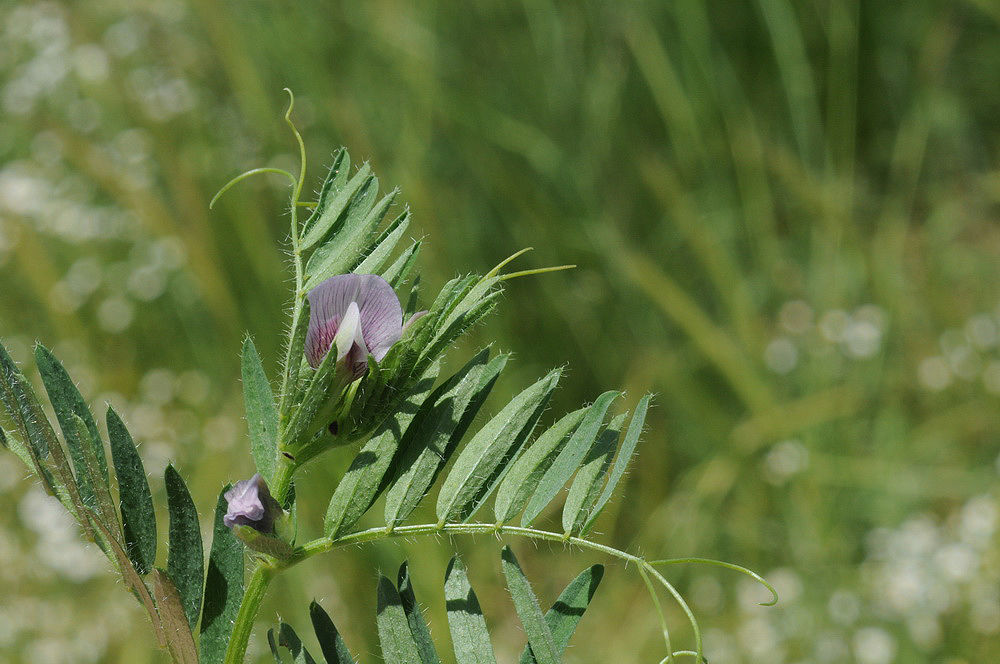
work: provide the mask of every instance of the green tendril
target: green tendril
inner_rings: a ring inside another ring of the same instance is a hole
[[[289,104],[284,116],[284,120],[291,130],[295,138],[299,148],[300,164],[300,171],[295,186],[291,202],[292,214],[293,219],[292,224],[292,231],[293,239],[297,244],[298,233],[296,208],[298,207],[299,199],[304,183],[306,172],[306,152],[303,140],[300,133],[291,118],[291,114],[294,108],[295,100],[294,93],[287,87],[283,90],[289,94]]]
[[[505,259],[498,264],[485,275],[484,275],[483,280],[485,280],[495,276],[499,273],[502,268],[520,256],[528,252],[533,250],[533,247],[526,247],[516,252]]]
[[[506,274],[499,277],[500,282],[516,278],[552,272],[568,270],[576,268],[578,266],[570,264],[572,265],[563,265],[532,269],[515,272]]]
[[[235,177],[224,185],[213,197],[209,204],[209,209],[213,209],[214,205],[221,196],[232,187],[243,180],[249,177],[260,174],[276,174],[283,175],[289,178],[292,184],[296,185],[297,181],[295,177],[289,172],[283,169],[268,167],[262,167],[249,170]]]
[[[672,662],[673,656],[671,641],[666,616],[663,610],[662,604],[656,591],[656,589],[645,568],[641,563],[638,567],[640,575],[644,582],[655,607],[661,627],[661,631],[664,639],[666,648],[668,655],[662,662]]]
[[[712,559],[700,558],[680,558],[676,559],[667,559],[652,561],[648,563],[653,566],[664,565],[685,564],[689,563],[713,565],[739,572],[753,579],[765,587],[772,595],[772,601],[757,603],[761,606],[773,606],[777,604],[779,597],[778,592],[768,581],[758,574],[747,568],[731,563]]]

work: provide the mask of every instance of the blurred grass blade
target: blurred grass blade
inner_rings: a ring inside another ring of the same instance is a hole
[[[579,426],[548,469],[543,475],[526,508],[521,523],[527,527],[556,496],[583,461],[596,439],[605,415],[612,402],[621,394],[617,391],[608,391],[598,397],[584,416]]]
[[[445,583],[445,595],[448,621],[455,657],[457,664],[497,664],[490,638],[489,632],[478,599],[469,582],[464,563],[456,556],[451,559],[446,572]]]
[[[330,234],[338,233],[342,225],[338,221],[353,202],[355,195],[363,188],[372,184],[371,170],[369,164],[365,163],[323,207],[322,212],[317,208],[318,218],[304,232],[300,245],[300,251],[306,251]]]
[[[201,606],[204,576],[203,548],[197,513],[192,499],[184,481],[172,465],[167,465],[164,477],[168,501],[169,519],[169,540],[167,572],[176,589],[189,626],[192,631],[197,624]]]
[[[644,428],[645,420],[652,397],[652,395],[647,394],[640,401],[631,420],[623,442],[605,488],[593,508],[589,516],[580,531],[581,536],[586,534],[609,501],[614,491],[624,475],[635,453],[636,448]]]
[[[125,550],[139,574],[148,574],[152,569],[155,561],[157,544],[155,512],[146,473],[137,449],[130,434],[118,414],[109,405],[106,415],[106,420],[115,472],[118,481],[119,503],[123,529]]]
[[[354,664],[355,660],[351,654],[337,629],[327,613],[317,602],[313,601],[310,605],[310,616],[317,639],[327,664]]]
[[[396,247],[399,241],[408,228],[411,217],[410,211],[407,209],[394,220],[372,244],[364,257],[351,271],[360,274],[376,274],[382,271],[383,266]],[[393,280],[385,278],[391,285]]]
[[[253,341],[247,336],[242,347],[241,366],[245,409],[253,458],[257,469],[267,482],[271,482],[273,478],[278,432],[278,414],[275,404],[273,392]]]
[[[425,400],[415,418],[407,429],[399,459],[395,464],[396,476],[386,494],[385,521],[387,525],[394,526],[403,522],[416,507],[432,484],[440,467],[447,462],[451,450],[451,438],[472,398],[479,387],[481,374],[489,356],[489,349],[484,349],[439,387]]]
[[[170,575],[157,568],[153,570],[154,594],[156,598],[157,611],[162,622],[168,648],[175,664],[198,664],[198,655],[191,629],[189,620],[183,607],[183,601],[178,589],[172,581]]]
[[[213,536],[207,570],[199,640],[201,661],[206,664],[223,661],[235,620],[244,595],[244,546],[224,524],[223,519],[229,506],[223,494],[232,486],[227,484],[220,493],[216,506],[213,530]]]
[[[440,660],[437,654],[428,628],[415,597],[409,573],[408,563],[404,561],[400,566],[397,577],[398,590],[403,609],[408,621],[411,633],[415,642],[423,664],[440,664]]]
[[[580,423],[588,409],[585,407],[567,414],[539,436],[515,462],[499,487],[497,493],[494,510],[497,523],[506,523],[523,510],[541,478],[551,465],[572,433]]]
[[[289,650],[293,658],[293,664],[316,664],[313,658],[303,645],[297,634],[289,624],[282,622],[279,627],[278,641],[278,645]]]
[[[614,418],[608,428],[600,433],[577,473],[571,486],[564,505],[562,520],[564,532],[576,534],[588,520],[591,513],[591,508],[600,494],[605,477],[610,466],[625,419],[627,415],[623,413]]]
[[[504,546],[501,553],[502,567],[515,608],[527,635],[529,644],[538,664],[559,664],[560,658],[557,656],[552,634],[530,585],[510,547]]]
[[[403,607],[402,601],[393,583],[383,575],[380,575],[377,588],[377,614],[376,619],[383,660],[387,662],[394,662],[420,664],[428,664],[423,659],[413,636],[408,619]]]
[[[436,365],[422,380],[413,394],[408,397],[395,414],[386,420],[362,448],[337,486],[330,501],[325,520],[324,533],[333,539],[346,533],[370,507],[384,487],[383,479],[398,452],[404,434],[423,402],[430,393],[437,375]]]
[[[545,615],[545,621],[551,632],[556,656],[561,659],[568,645],[570,639],[594,595],[603,577],[604,569],[603,565],[594,565],[581,573],[566,587]],[[538,664],[530,644],[525,647],[518,664]]]
[[[36,344],[34,351],[35,358],[44,385],[65,438],[75,461],[77,453],[84,458],[82,451],[73,453],[71,439],[78,438],[72,418],[74,414],[82,419],[86,427],[87,436],[77,442],[91,447],[104,483],[110,482],[104,447],[91,411],[66,370],[56,357],[44,345]]]
[[[437,503],[437,516],[440,523],[450,522],[472,516],[501,480],[536,423],[556,386],[562,369],[555,369],[519,394],[485,425],[476,434],[461,452],[442,486]]]

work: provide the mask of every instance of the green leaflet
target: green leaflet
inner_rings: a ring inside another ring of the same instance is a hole
[[[453,279],[446,283],[442,288],[428,310],[427,323],[414,337],[414,346],[419,349],[422,355],[426,354],[426,350],[430,345],[433,338],[442,325],[445,319],[455,306],[477,282],[480,277],[474,276],[467,276]]]
[[[652,396],[647,394],[641,399],[631,420],[619,453],[607,483],[604,490],[591,511],[590,515],[580,530],[581,537],[587,533],[610,499],[615,489],[622,478],[635,452],[636,447],[643,430],[646,416]]]
[[[526,508],[521,520],[522,526],[528,526],[559,492],[577,469],[594,443],[606,413],[611,404],[620,393],[616,391],[608,391],[598,397],[585,415],[581,423],[541,479]]]
[[[377,590],[377,613],[376,620],[383,658],[385,662],[398,662],[402,664],[427,664],[422,658],[411,630],[409,622],[400,597],[394,584],[385,575],[380,575]]]
[[[419,310],[419,298],[422,287],[420,274],[417,274],[414,278],[407,300],[404,307],[404,316],[407,320]],[[400,282],[405,281],[406,275],[395,278]],[[411,245],[419,249],[419,241]],[[412,325],[407,332],[407,335],[411,333]],[[396,264],[405,257],[400,256]]]
[[[192,499],[184,481],[171,464],[166,467],[164,479],[167,493],[169,516],[169,540],[167,572],[177,591],[190,628],[193,630],[197,623],[201,607],[204,573],[203,550],[197,513]]]
[[[335,389],[343,389],[344,383],[337,380],[337,353],[334,348],[325,355],[317,370],[309,372],[308,385],[297,409],[293,411],[285,429],[281,434],[282,450],[289,449],[295,456],[299,456],[298,444],[302,438],[310,433],[310,427],[314,427],[316,418],[333,397],[331,393]],[[305,462],[307,458],[298,458],[299,463]]]
[[[247,336],[242,347],[241,366],[245,409],[251,445],[251,450],[257,470],[268,483],[273,479],[278,433],[278,414],[272,389],[253,341]]]
[[[489,632],[478,599],[469,582],[465,567],[460,558],[456,556],[451,559],[447,569],[444,588],[449,626],[455,657],[457,664],[497,664],[490,638]]]
[[[310,305],[308,299],[303,297],[301,303],[301,312],[294,331],[290,338],[286,352],[284,371],[284,390],[279,396],[279,431],[285,426],[289,417],[289,410],[292,404],[298,403],[302,386],[299,377],[302,368],[305,363],[304,352],[304,346],[310,318]]]
[[[398,194],[398,190],[392,191],[375,204],[375,200],[378,194],[378,179],[372,176],[361,188],[351,202],[343,223],[332,238],[318,246],[306,265],[306,289],[309,290],[331,276],[348,272],[367,254],[372,250],[375,233]]]
[[[626,414],[622,413],[614,418],[608,428],[600,434],[588,453],[571,486],[564,505],[562,520],[564,532],[577,534],[590,517],[591,508],[597,499],[617,445]]]
[[[93,489],[95,505],[94,511],[97,516],[109,528],[116,540],[123,540],[122,528],[119,522],[117,511],[114,506],[109,484],[103,480],[92,446],[85,444],[80,447],[84,458],[84,470]],[[89,435],[85,421],[74,413],[69,417],[77,438],[84,439]]]
[[[556,369],[519,394],[493,418],[477,432],[458,457],[442,486],[437,503],[437,514],[439,521],[443,523],[471,517],[501,480],[540,416],[561,375],[561,369]]]
[[[110,550],[110,556],[113,560],[121,575],[122,580],[143,605],[149,616],[161,648],[166,647],[166,635],[163,628],[163,623],[148,588],[131,563],[124,550],[102,523],[95,520],[95,524],[107,543]]]
[[[325,520],[324,533],[334,539],[346,533],[370,507],[384,487],[383,479],[398,451],[404,434],[423,402],[430,393],[439,368],[436,364],[422,379],[420,383],[403,403],[394,416],[388,418],[362,448],[337,486],[329,504]]]
[[[422,244],[419,240],[413,242],[408,248],[403,251],[393,264],[384,270],[381,275],[395,290],[406,281],[412,269],[416,262]],[[409,302],[407,302],[406,313],[412,314],[415,309],[410,309]]]
[[[54,439],[54,432],[46,435],[40,422],[34,421],[30,416],[42,412],[33,391],[20,370],[9,355],[4,346],[0,343],[0,376],[3,386],[0,395],[9,415],[23,432],[24,437],[31,450],[33,458],[40,460],[46,459],[49,452],[48,448],[50,441]]]
[[[537,600],[517,560],[509,546],[504,546],[501,553],[502,567],[515,608],[527,635],[529,644],[538,664],[558,664],[560,659],[556,652],[554,641],[549,625],[543,616]]]
[[[102,478],[105,483],[110,482],[104,447],[92,414],[81,394],[61,363],[44,345],[36,344],[34,352],[36,361],[42,380],[75,463],[78,453],[80,459],[84,458],[82,451],[73,452],[74,444],[91,446]],[[75,442],[70,441],[77,437],[72,419],[74,414],[81,418],[85,424],[88,435],[85,439]]]
[[[378,238],[374,241],[370,247],[366,248],[367,254],[352,268],[352,272],[360,274],[375,274],[379,273],[408,227],[411,219],[411,212],[407,209],[393,220]],[[385,280],[392,284],[392,280],[388,279]]]
[[[371,170],[369,164],[365,163],[334,195],[328,197],[329,201],[321,209],[317,208],[318,218],[305,230],[300,243],[300,251],[306,251],[325,237],[331,234],[336,234],[342,226],[338,222],[354,200],[354,196],[364,186],[371,183]]]
[[[406,431],[394,478],[386,494],[385,519],[387,525],[395,526],[403,522],[416,507],[432,484],[439,470],[447,460],[454,447],[451,438],[473,397],[480,387],[481,377],[490,351],[485,348],[444,383],[434,390],[433,394],[425,400],[413,421]]]
[[[131,436],[117,413],[109,405],[106,415],[106,420],[115,472],[118,481],[119,505],[123,528],[125,549],[130,560],[140,574],[148,574],[152,569],[155,561],[157,544],[155,514],[148,480],[140,456]]]
[[[419,652],[422,664],[440,664],[440,660],[435,650],[431,636],[414,594],[408,568],[408,564],[404,561],[400,566],[397,577],[397,581],[401,603],[408,622],[412,636]]]
[[[279,651],[277,640],[275,637],[273,628],[268,630],[267,635],[267,639],[274,663],[277,664],[284,664],[284,662]]]
[[[562,658],[571,637],[594,595],[603,577],[604,569],[603,565],[594,565],[581,573],[565,588],[551,608],[545,613],[545,621],[551,632],[557,658]],[[521,655],[519,664],[536,664],[537,660],[534,656],[531,646],[527,645]]]
[[[87,536],[98,541],[92,529],[71,468],[63,450],[28,380],[12,363],[8,367],[2,353],[0,357],[4,362],[4,368],[17,408],[17,415],[28,439],[29,449],[37,471],[48,489],[81,524]]]
[[[313,601],[310,605],[310,617],[323,655],[327,664],[354,664],[355,660],[329,616],[317,602]]]
[[[334,153],[334,159],[318,195],[316,207],[310,216],[305,221],[301,227],[307,231],[320,217],[326,209],[331,198],[335,196],[342,189],[348,178],[350,167],[350,157],[346,149],[342,147]]]
[[[430,326],[427,333],[429,337],[421,340],[421,360],[436,357],[448,347],[466,331],[491,311],[503,290],[494,287],[499,283],[495,278],[487,279],[470,278],[461,282],[450,294],[443,307],[433,318],[434,324]],[[432,306],[431,314],[435,313]]]
[[[11,376],[20,372],[0,342],[0,406],[0,423],[8,427],[5,433],[5,444],[30,468],[34,469],[40,475],[42,480],[46,482],[46,477],[42,475],[40,459],[36,459],[36,452],[31,442],[22,418],[18,400],[11,381]]]
[[[224,524],[223,519],[229,506],[223,494],[232,486],[228,484],[220,493],[216,507],[212,541],[205,583],[204,602],[200,630],[200,645],[201,661],[205,664],[211,664],[222,661],[232,632],[234,622],[244,595],[244,554],[243,545]]]
[[[163,632],[167,642],[167,646],[175,663],[180,664],[198,664],[198,655],[191,628],[184,609],[182,596],[170,575],[157,568],[152,573],[157,612],[163,625]]]
[[[506,523],[523,510],[541,478],[551,465],[570,435],[577,427],[588,409],[581,408],[564,416],[535,440],[515,462],[498,489],[494,507],[497,523]]]
[[[277,645],[286,648],[292,654],[294,664],[315,664],[315,660],[305,648],[300,639],[291,626],[286,623],[282,622],[279,627],[279,631]],[[269,630],[268,637],[269,643],[271,647],[272,653],[277,663],[281,661],[273,638],[273,630]]]

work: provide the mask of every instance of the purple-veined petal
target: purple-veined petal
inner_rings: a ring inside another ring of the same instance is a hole
[[[338,344],[338,359],[351,352],[351,360],[364,364],[369,353],[379,360],[383,358],[391,346],[399,340],[402,332],[402,310],[398,298],[390,285],[378,275],[345,274],[332,277],[321,283],[308,294],[311,312],[306,341],[306,353],[309,363],[315,367],[319,365],[333,343],[352,303],[356,303],[360,322],[358,329],[352,335],[358,348],[350,347],[346,350]]]

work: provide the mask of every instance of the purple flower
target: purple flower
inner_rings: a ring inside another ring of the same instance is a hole
[[[305,344],[306,357],[311,366],[318,367],[332,347],[336,347],[336,361],[343,361],[354,379],[359,378],[366,372],[368,355],[380,362],[401,337],[403,330],[401,304],[391,286],[379,276],[368,274],[344,274],[329,278],[308,293],[311,314]]]
[[[223,495],[228,502],[228,510],[223,519],[224,525],[230,528],[237,526],[249,526],[260,532],[268,534],[273,533],[275,520],[282,512],[281,507],[271,495],[264,479],[258,473],[248,480],[239,481]]]

